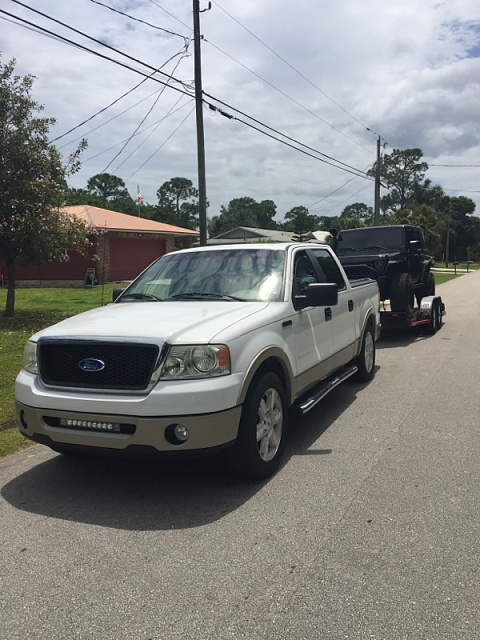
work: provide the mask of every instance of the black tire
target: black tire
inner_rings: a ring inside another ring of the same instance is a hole
[[[425,277],[422,285],[419,289],[416,295],[418,305],[419,305],[423,297],[430,296],[435,296],[435,279],[433,273],[428,272]]]
[[[395,312],[404,312],[411,313],[414,308],[414,288],[411,276],[407,273],[402,273],[393,276],[390,287],[390,302],[391,310]]]
[[[428,334],[434,335],[441,325],[442,320],[440,305],[436,300],[432,306],[432,310],[429,324],[425,325],[425,329]]]
[[[363,335],[360,354],[354,359],[353,364],[357,366],[358,370],[352,377],[354,381],[361,382],[365,382],[369,381],[373,378],[375,370],[375,357],[376,353],[375,340],[371,324],[368,324]]]
[[[435,281],[434,274],[430,272],[429,272],[427,277],[426,288],[426,292],[428,292],[424,295],[430,296],[434,296],[435,294]]]
[[[438,311],[439,309],[438,317],[437,330],[440,330],[442,326],[443,322],[442,309],[442,304],[440,300],[438,302]]]
[[[265,372],[253,381],[248,392],[243,406],[238,435],[236,443],[228,453],[227,461],[231,464],[236,472],[245,477],[257,480],[263,479],[273,474],[278,468],[284,451],[287,428],[287,405],[285,392],[282,384],[278,376],[271,372]]]

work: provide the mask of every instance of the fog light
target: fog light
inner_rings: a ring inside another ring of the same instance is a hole
[[[188,440],[189,434],[188,430],[185,426],[178,424],[174,426],[174,434],[177,439],[182,442],[186,442]]]

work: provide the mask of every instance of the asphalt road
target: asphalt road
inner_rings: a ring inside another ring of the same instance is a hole
[[[258,485],[237,480],[210,461],[167,465],[151,462],[64,458],[39,445],[0,461],[0,639],[5,640],[154,640],[224,640],[228,639],[321,640],[475,640],[480,638],[479,536],[480,304],[480,271],[437,287],[448,308],[444,326],[434,337],[400,332],[382,338],[378,345],[376,378],[368,385],[343,384],[312,412],[293,424],[285,464],[276,476]]]

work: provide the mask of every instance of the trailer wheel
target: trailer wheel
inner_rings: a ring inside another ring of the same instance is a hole
[[[441,327],[442,321],[441,309],[439,302],[435,300],[432,305],[430,321],[428,325],[426,325],[426,330],[428,334],[433,335],[435,334],[437,330]]]
[[[441,306],[441,302],[439,301],[437,301],[438,311],[437,326],[437,330],[438,330],[442,327],[443,319]]]
[[[371,324],[368,324],[365,330],[362,340],[362,344],[360,354],[353,360],[353,364],[359,368],[352,378],[356,381],[361,382],[366,382],[371,380],[374,376],[375,358],[376,349],[375,348],[375,341]]]
[[[412,279],[410,274],[405,273],[393,275],[390,288],[390,300],[391,310],[397,312],[404,312],[411,313],[414,308],[414,288]]]

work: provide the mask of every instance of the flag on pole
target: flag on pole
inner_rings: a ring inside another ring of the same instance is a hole
[[[142,206],[140,206],[143,199],[143,195],[140,192],[139,186],[137,184],[137,196],[136,201],[137,205],[138,215],[140,218],[141,207]]]

